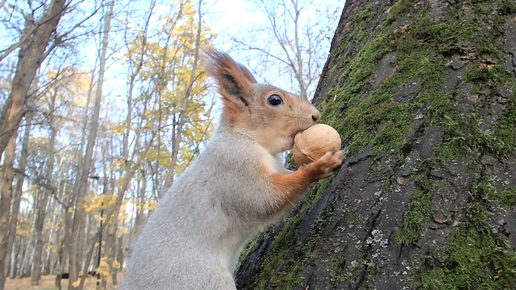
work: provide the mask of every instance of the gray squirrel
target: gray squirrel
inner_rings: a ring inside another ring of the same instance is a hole
[[[223,111],[215,133],[195,162],[184,171],[159,202],[149,219],[133,249],[123,283],[122,290],[166,290],[170,289],[187,290],[236,290],[233,274],[241,251],[246,242],[259,231],[273,222],[292,206],[311,183],[332,175],[332,170],[342,164],[344,154],[341,150],[327,153],[317,161],[302,166],[295,172],[286,170],[276,155],[293,148],[295,135],[313,125],[320,117],[318,110],[308,102],[273,86],[258,84],[248,69],[237,63],[229,55],[217,50],[205,51],[205,70],[216,81],[223,103]]]

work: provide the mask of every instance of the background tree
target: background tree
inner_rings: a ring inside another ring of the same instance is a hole
[[[19,48],[19,58],[17,67],[13,79],[11,92],[3,107],[2,114],[0,121],[0,157],[12,136],[16,136],[18,126],[26,111],[24,106],[29,88],[36,74],[36,71],[50,51],[46,51],[47,47],[51,41],[60,19],[66,10],[66,0],[54,0],[46,8],[41,5],[32,6],[32,1],[29,1],[28,11],[21,12],[25,22],[25,26],[19,40],[14,44],[3,50],[3,54],[0,58],[3,59],[17,48]],[[38,19],[34,19],[34,15],[43,15]],[[14,4],[12,9],[22,9]],[[44,11],[38,11],[44,8]]]
[[[3,232],[8,263],[8,273],[12,278],[32,276],[34,285],[39,282],[41,275],[56,274],[56,288],[61,289],[62,275],[70,276],[68,287],[78,289],[84,287],[85,274],[80,280],[78,273],[96,270],[102,274],[102,287],[117,283],[117,269],[123,269],[131,245],[137,236],[136,226],[142,225],[154,207],[166,181],[169,185],[195,157],[211,132],[213,98],[209,93],[205,75],[197,68],[201,50],[209,47],[214,36],[204,21],[203,1],[172,1],[143,3],[148,9],[111,1],[71,1],[45,52],[45,58],[37,68],[36,76],[22,106],[26,111],[24,123],[24,136],[18,140],[14,134],[12,145],[5,152],[2,165],[2,205],[3,225],[10,230]],[[11,40],[3,52],[0,64],[0,102],[7,102],[16,70],[15,54],[19,52],[26,40],[21,41],[19,31],[27,11],[32,11],[37,19],[52,2],[29,2],[19,6],[10,3],[1,11],[3,28],[0,32]]]
[[[305,200],[293,209],[292,216],[265,233],[253,243],[238,272],[238,284],[244,289],[511,289],[516,287],[515,221],[516,179],[514,173],[516,162],[516,83],[515,72],[516,28],[516,6],[513,1],[476,1],[468,0],[445,2],[400,0],[396,1],[347,1],[332,46],[314,101],[322,111],[322,122],[333,126],[341,133],[347,153],[346,163],[333,179],[315,184]]]
[[[342,3],[337,1],[293,0],[270,1],[262,0],[251,0],[252,7],[257,10],[254,17],[264,18],[247,28],[250,31],[241,31],[238,36],[232,35],[231,39],[235,42],[235,49],[243,51],[243,55],[248,61],[254,73],[266,81],[289,89],[305,100],[311,99],[318,81],[325,61],[327,59],[330,41],[336,26],[339,12],[342,8]]]

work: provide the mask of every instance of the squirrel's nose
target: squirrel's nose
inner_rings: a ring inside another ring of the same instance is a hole
[[[312,120],[315,122],[320,119],[321,115],[316,109],[314,113],[312,113]]]

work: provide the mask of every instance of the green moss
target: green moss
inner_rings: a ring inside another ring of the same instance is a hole
[[[396,95],[396,86],[391,83],[382,85],[376,90],[370,94],[371,84],[369,78],[380,60],[389,51],[388,40],[381,36],[376,36],[366,44],[356,57],[350,63],[339,79],[339,84],[328,94],[335,99],[322,103],[323,122],[332,126],[340,132],[343,139],[351,141],[346,146],[348,154],[357,154],[369,143],[374,144],[373,148],[378,156],[391,149],[399,149],[404,143],[404,136],[410,128],[412,120],[407,111],[406,105],[402,104],[393,105],[392,102]],[[346,105],[345,112],[335,106]],[[364,94],[369,94],[366,98]]]
[[[460,51],[460,46],[468,42],[475,41],[483,30],[481,24],[469,23],[457,20],[453,20],[446,22],[435,22],[430,19],[428,15],[426,15],[419,21],[413,24],[415,25],[412,29],[413,36],[417,39],[425,41],[432,45],[435,51],[444,54],[448,54],[455,53]]]
[[[315,258],[314,249],[313,245],[316,243],[318,236],[314,236],[302,245],[297,245],[299,225],[314,204],[318,202],[323,195],[331,180],[325,179],[314,184],[311,189],[307,197],[297,205],[299,212],[295,215],[289,218],[282,229],[268,248],[267,256],[261,264],[259,273],[254,279],[252,289],[269,289],[270,284],[281,289],[292,289],[293,287],[302,285],[303,280],[302,273],[309,261]],[[287,255],[293,248],[295,252],[295,258],[287,259]]]
[[[514,13],[516,4],[512,0],[492,1],[465,0],[449,6],[445,13],[446,22],[434,22],[420,1],[398,0],[390,10],[384,23],[372,33],[366,22],[373,16],[374,5],[370,3],[353,20],[336,55],[338,64],[331,68],[331,74],[339,74],[338,81],[321,105],[322,121],[338,130],[345,142],[347,154],[352,155],[360,153],[366,145],[371,144],[377,160],[390,151],[402,156],[412,150],[414,145],[406,140],[408,131],[414,130],[414,119],[421,119],[442,131],[442,144],[435,148],[433,157],[425,161],[437,160],[446,167],[451,160],[467,159],[473,163],[479,163],[478,156],[489,155],[499,158],[513,156],[516,151],[516,94],[510,96],[502,115],[492,124],[485,125],[486,116],[481,115],[473,106],[460,108],[464,103],[464,93],[457,90],[449,91],[443,87],[450,69],[445,66],[456,55],[472,57],[465,65],[466,73],[460,84],[473,84],[473,91],[468,95],[491,96],[494,88],[504,85],[516,92],[512,74],[506,70],[499,52],[499,27],[504,26],[500,15]],[[492,205],[514,207],[516,203],[516,189],[508,188],[496,191],[490,182],[483,185],[480,181],[473,190],[474,196],[468,206],[465,226],[456,230],[453,241],[439,249],[444,254],[439,260],[430,255],[426,259],[426,266],[414,274],[414,283],[418,289],[515,289],[515,253],[493,232],[488,220],[487,208]],[[299,212],[287,221],[269,248],[268,253],[253,284],[253,289],[268,289],[271,285],[279,289],[289,289],[301,286],[303,282],[302,274],[307,264],[317,256],[318,231],[328,222],[328,217],[317,218],[315,234],[302,245],[298,245],[298,229],[309,210],[321,197],[330,181],[315,184],[306,200],[298,205]],[[403,226],[396,236],[397,243],[408,244],[416,242],[430,217],[435,193],[448,185],[415,170],[410,177],[416,186],[409,209],[404,215]],[[328,268],[331,279],[346,279],[345,273],[350,273],[366,265],[366,261],[355,261],[342,271],[343,256],[337,256],[329,262]],[[387,55],[393,61],[394,73],[376,88],[375,72]],[[400,92],[406,84],[419,83],[421,87],[416,94],[401,97]],[[488,16],[492,29],[480,24]],[[353,213],[349,214],[349,223],[355,222]],[[485,192],[489,198],[489,202],[480,198]],[[464,4],[473,9],[464,13]],[[416,17],[416,22],[410,23],[409,18]],[[385,177],[385,185],[389,184],[389,177]]]
[[[369,20],[373,15],[372,10],[373,12],[373,7],[374,9],[373,3],[368,3],[364,8],[364,9],[357,14],[354,18],[354,21],[359,22],[360,24],[360,22]]]
[[[345,280],[344,277],[344,271],[345,256],[341,255],[337,255],[336,257],[332,258],[329,264],[328,265],[328,269],[330,276],[331,279],[337,281],[341,281]]]
[[[469,218],[465,230],[456,230],[453,240],[439,250],[442,254],[438,260],[432,255],[426,256],[426,266],[415,272],[413,283],[417,289],[480,289],[492,290],[501,289],[516,289],[516,254],[507,243],[501,240],[489,223],[489,215],[480,201],[475,200],[467,205],[466,213]]]
[[[415,242],[419,238],[421,231],[424,227],[431,213],[433,202],[433,198],[436,192],[435,181],[421,174],[410,177],[414,182],[415,188],[410,205],[409,210],[406,211],[403,218],[403,226],[400,231],[396,236],[396,242],[399,244],[410,244]],[[440,189],[444,188],[444,183],[443,185]]]
[[[368,36],[368,32],[364,31],[363,31],[359,33],[356,40],[356,43],[360,43],[363,40]]]
[[[456,115],[444,115],[444,134],[443,138],[444,142],[436,149],[437,155],[440,160],[446,162],[455,159],[461,159],[465,156],[473,156],[477,154],[486,154],[493,155],[497,157],[508,156],[514,152],[514,142],[512,136],[503,135],[499,134],[502,130],[505,135],[507,128],[497,126],[494,130],[481,130],[484,120],[477,114],[471,114],[466,116]]]
[[[508,107],[506,108],[501,120],[498,121],[495,127],[494,132],[497,137],[504,145],[504,150],[507,152],[506,155],[512,154],[516,154],[516,134],[513,132],[516,132],[516,86],[512,86],[512,90],[515,92],[510,97],[508,101]]]
[[[501,15],[507,15],[516,13],[516,3],[512,0],[501,0],[502,4],[500,8],[498,8],[498,13]]]
[[[501,204],[508,206],[509,208],[513,208],[516,204],[516,188],[505,188],[504,190],[499,193],[498,200],[499,200]]]
[[[485,121],[482,116],[477,113],[472,113],[468,115],[462,115],[451,109],[456,97],[452,94],[447,96],[441,96],[435,107],[429,109],[430,120],[435,124],[440,124],[443,129],[443,143],[436,148],[436,158],[444,164],[451,160],[464,158],[466,156],[473,158],[478,154],[491,155],[499,158],[513,155],[516,151],[516,136],[514,133],[516,130],[516,93],[509,97],[509,102],[500,119],[488,130],[482,129]],[[516,89],[516,86],[512,86],[512,90]]]
[[[494,179],[484,179],[478,182],[474,188],[474,192],[476,195],[477,199],[484,199],[488,198],[489,202],[493,204],[505,206],[509,209],[513,208],[516,204],[516,187],[506,187],[502,190],[497,190],[493,183],[494,183]]]
[[[399,0],[392,6],[391,10],[386,19],[386,24],[391,24],[393,23],[401,17],[405,16],[406,15],[413,9],[414,5],[414,1],[412,0]]]
[[[484,64],[479,61],[475,62],[474,66],[468,71],[465,77],[462,82],[464,83],[471,82],[485,82],[491,80],[495,81],[501,84],[511,84],[513,78],[511,74],[503,65],[502,60],[498,60],[495,64],[487,65],[489,64]]]

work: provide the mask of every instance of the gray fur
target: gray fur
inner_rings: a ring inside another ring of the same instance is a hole
[[[232,290],[236,289],[232,276],[241,249],[247,240],[265,225],[272,222],[271,214],[274,210],[274,201],[271,196],[272,184],[257,176],[261,146],[246,136],[232,132],[222,123],[201,155],[174,183],[159,203],[149,219],[133,250],[125,277],[122,289],[127,290],[157,289],[164,290],[170,289],[197,290],[203,289]],[[276,159],[278,168],[283,168]]]

